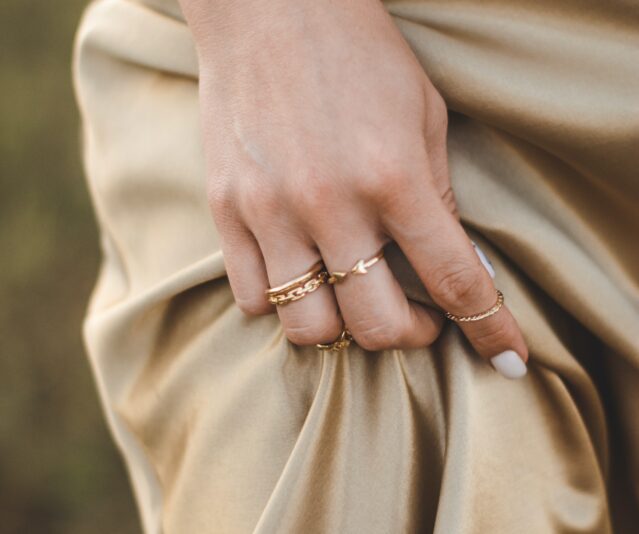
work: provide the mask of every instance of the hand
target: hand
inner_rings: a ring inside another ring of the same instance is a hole
[[[396,240],[435,302],[450,313],[468,315],[490,308],[496,300],[496,288],[459,222],[448,177],[446,146],[447,111],[444,102],[379,0],[326,1],[322,0],[219,0],[212,4],[202,0],[182,0],[183,10],[194,35],[200,62],[200,101],[210,205],[220,234],[230,284],[238,306],[248,314],[272,313],[274,307],[265,300],[265,290],[297,277],[322,257],[329,271],[349,269],[358,259],[373,256],[388,240]],[[443,325],[443,314],[408,300],[383,259],[364,276],[354,276],[339,285],[325,285],[297,302],[277,307],[287,337],[296,344],[326,343],[338,336],[345,321],[359,346],[369,350],[423,347],[435,341]],[[459,324],[478,354],[488,358],[513,350],[526,362],[528,353],[516,322],[506,306],[485,320]],[[510,351],[501,360],[514,357]]]

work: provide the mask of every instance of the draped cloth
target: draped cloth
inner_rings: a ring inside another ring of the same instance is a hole
[[[100,231],[102,264],[85,316],[83,335],[108,422],[128,468],[146,534],[341,533],[636,533],[639,503],[639,4],[628,0],[422,0],[388,1],[384,4],[450,109],[448,144],[451,178],[465,228],[495,264],[496,282],[523,331],[531,356],[528,376],[515,382],[503,378],[478,358],[455,324],[449,323],[435,344],[423,349],[367,352],[354,345],[339,354],[288,343],[276,314],[247,318],[234,303],[205,193],[205,175],[198,114],[198,66],[192,38],[175,0],[95,0],[87,9],[76,35],[73,78],[82,117],[86,174]],[[393,270],[411,299],[426,302],[428,298],[400,250],[388,250]]]

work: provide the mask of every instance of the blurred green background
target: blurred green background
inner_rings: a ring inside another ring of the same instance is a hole
[[[107,432],[81,339],[81,321],[97,272],[99,257],[97,234],[80,161],[78,119],[71,83],[70,64],[73,36],[86,0],[0,0],[0,249],[2,253],[0,264],[0,533],[68,534],[135,533],[141,532],[124,468]]]

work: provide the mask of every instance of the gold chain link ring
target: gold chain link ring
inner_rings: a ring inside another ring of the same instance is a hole
[[[269,288],[266,292],[267,299],[271,304],[282,305],[298,300],[318,289],[323,284],[327,282],[328,278],[328,272],[324,269],[323,262],[320,260],[313,265],[309,271],[304,274],[277,287]]]
[[[327,271],[321,271],[312,278],[301,285],[280,293],[266,296],[268,300],[271,304],[278,305],[284,305],[299,300],[305,296],[317,290],[322,285],[327,282],[329,276]]]
[[[490,316],[494,314],[503,306],[504,300],[504,295],[500,290],[496,290],[497,296],[497,300],[495,304],[490,308],[486,311],[471,315],[463,316],[455,315],[448,312],[445,313],[446,318],[456,322],[472,322],[481,320]]]

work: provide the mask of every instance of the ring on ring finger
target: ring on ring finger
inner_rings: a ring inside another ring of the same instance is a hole
[[[276,287],[267,289],[265,293],[269,302],[275,305],[284,305],[298,300],[315,291],[322,285],[328,281],[329,275],[324,267],[323,262],[319,259],[311,268],[308,272],[285,283]]]

